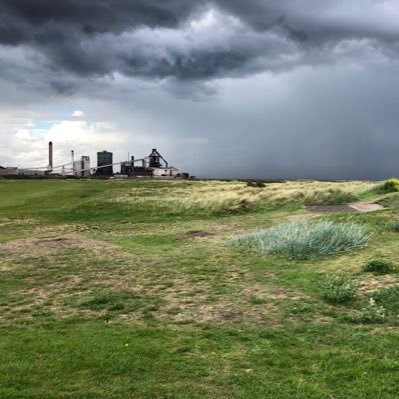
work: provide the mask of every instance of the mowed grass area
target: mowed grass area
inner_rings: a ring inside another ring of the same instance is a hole
[[[0,398],[194,398],[397,398],[399,393],[399,275],[396,270],[387,274],[366,273],[361,270],[370,260],[383,259],[399,269],[398,233],[391,224],[399,218],[399,194],[374,191],[375,182],[321,182],[307,181],[266,183],[260,188],[242,182],[204,181],[0,180]],[[235,248],[229,244],[236,236],[288,222],[308,219],[352,223],[362,226],[372,235],[368,246],[338,256],[302,261]],[[309,213],[304,208],[305,204],[340,203],[357,200],[380,200],[388,208],[374,213]],[[324,287],[332,278],[356,279],[358,287],[354,298],[343,304],[325,300]],[[385,318],[369,318],[371,297],[384,309]]]

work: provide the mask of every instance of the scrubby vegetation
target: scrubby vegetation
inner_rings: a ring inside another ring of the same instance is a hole
[[[393,272],[395,269],[391,262],[381,259],[376,259],[378,260],[373,260],[369,262],[363,267],[363,271],[366,272],[371,272],[377,274],[385,274]]]
[[[395,178],[391,178],[371,188],[372,191],[376,193],[381,194],[394,193],[399,191],[399,179]]]
[[[399,314],[399,284],[389,287],[380,289],[373,294],[373,298],[378,305],[385,307],[392,317],[398,322]]]
[[[355,296],[358,286],[358,282],[354,280],[349,280],[342,277],[334,277],[327,282],[324,286],[322,292],[322,298],[331,303],[336,303],[338,304],[347,303],[353,300]]]
[[[247,234],[241,235],[235,238],[231,243],[235,246],[243,248],[254,249],[263,254],[277,254],[282,255],[290,259],[295,259],[306,260],[334,255],[365,246],[368,242],[370,235],[362,226],[354,224],[345,224],[328,221],[317,222],[311,221],[298,221]]]
[[[393,178],[392,178],[383,183],[383,188],[385,192],[398,192],[399,190],[399,179]]]
[[[380,323],[384,322],[386,315],[386,309],[382,305],[378,305],[375,300],[371,297],[368,302],[366,306],[363,307],[358,311],[349,316],[349,320],[356,323]]]
[[[249,187],[245,181],[204,181],[3,179],[0,185],[0,397],[24,399],[99,398],[175,399],[224,398],[238,399],[291,398],[397,398],[397,376],[399,309],[399,274],[362,273],[362,268],[369,260],[382,258],[393,265],[399,264],[398,235],[389,227],[399,209],[399,194],[377,192],[371,182],[266,182],[265,187]],[[310,213],[303,204],[341,202],[342,192],[352,202],[352,197],[382,201],[387,208],[377,213]],[[274,251],[266,251],[249,233],[261,229],[273,235]],[[243,234],[245,251],[225,245]]]

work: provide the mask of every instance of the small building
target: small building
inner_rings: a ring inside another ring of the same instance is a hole
[[[154,178],[155,177],[175,177],[179,174],[179,170],[177,168],[173,167],[166,167],[164,168],[152,168]]]
[[[16,167],[4,167],[0,166],[0,176],[13,175],[17,175],[18,173],[18,168]]]

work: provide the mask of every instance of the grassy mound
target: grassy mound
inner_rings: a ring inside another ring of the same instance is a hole
[[[370,237],[363,227],[355,224],[344,224],[327,221],[317,222],[299,221],[281,225],[253,233],[241,235],[233,240],[233,245],[244,248],[254,249],[263,254],[279,254],[291,259],[299,259],[304,260],[334,255],[366,245]]]

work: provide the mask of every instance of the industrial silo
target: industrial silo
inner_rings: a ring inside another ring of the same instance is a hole
[[[103,150],[105,151],[99,152],[97,154],[97,168],[98,166],[96,173],[97,176],[112,176],[113,174],[113,169],[112,165],[113,161],[113,153]]]

